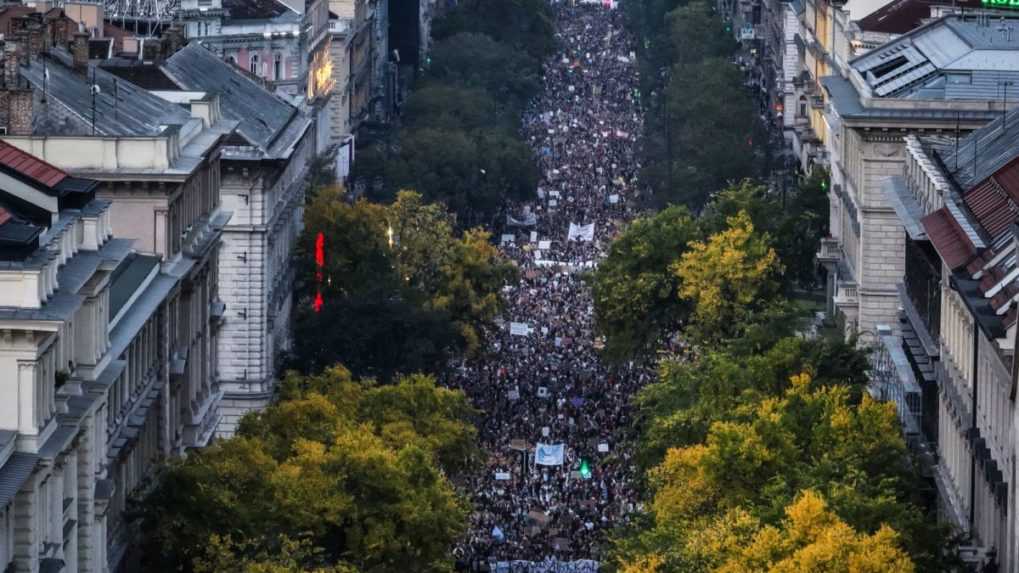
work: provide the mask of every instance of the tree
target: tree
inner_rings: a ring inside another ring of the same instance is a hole
[[[472,32],[486,35],[500,42],[524,51],[537,61],[544,61],[545,57],[551,53],[555,45],[554,28],[549,6],[544,0],[468,0],[459,3],[442,18],[434,23],[432,31],[433,40],[437,42],[463,32]]]
[[[717,573],[735,573],[753,570],[774,573],[810,571],[889,573],[912,573],[915,569],[914,563],[902,548],[899,536],[891,527],[882,526],[873,534],[857,531],[831,511],[822,496],[811,490],[804,490],[785,510],[785,519],[777,526],[763,526],[745,511],[735,510],[721,517],[703,531],[697,533],[691,545],[694,553],[704,561],[716,564],[711,570]]]
[[[696,64],[708,58],[721,58],[729,56],[735,49],[736,45],[731,36],[724,33],[722,21],[706,1],[696,0],[677,7],[665,16],[672,48],[670,63],[683,65]]]
[[[689,305],[679,297],[680,278],[669,269],[687,249],[687,245],[699,236],[696,221],[685,207],[666,208],[653,216],[636,219],[612,242],[608,254],[591,276],[596,322],[599,332],[606,337],[606,354],[615,358],[629,357],[646,350],[677,328],[689,311]]]
[[[222,441],[173,464],[138,509],[145,535],[143,545],[147,571],[251,570],[271,572],[322,568],[328,571],[435,571],[449,568],[448,547],[464,529],[467,508],[446,477],[446,470],[461,466],[473,447],[474,429],[465,418],[469,413],[463,394],[437,387],[431,378],[416,376],[403,379],[395,386],[377,386],[370,381],[354,382],[346,369],[338,368],[308,379],[291,373],[284,385],[285,399],[242,421],[237,437]],[[223,569],[223,562],[238,564]]]
[[[679,296],[693,304],[692,325],[699,339],[705,341],[735,338],[753,319],[753,315],[775,296],[777,284],[774,279],[781,270],[781,265],[767,235],[756,234],[749,216],[744,211],[728,220],[729,229],[713,235],[705,242],[696,241],[690,244],[689,250],[671,267],[680,280]]]
[[[431,50],[431,64],[428,75],[430,82],[484,89],[494,100],[507,107],[509,113],[518,114],[537,93],[541,87],[540,73],[541,67],[537,60],[505,43],[497,42],[487,35],[469,32],[463,32],[445,38],[437,42]]]
[[[456,215],[459,223],[465,227],[488,222],[506,200],[519,201],[534,196],[538,180],[538,172],[530,149],[514,133],[501,129],[481,129],[470,132],[432,128],[422,128],[403,131],[400,136],[399,156],[391,160],[386,177],[388,186],[403,189],[411,189],[423,195],[428,201],[441,202]]]
[[[779,258],[784,264],[783,282],[787,291],[795,286],[811,287],[817,280],[815,256],[820,239],[827,234],[828,198],[823,186],[822,173],[801,181],[794,191],[786,196],[770,192],[767,187],[750,180],[744,180],[727,187],[714,196],[703,212],[700,221],[707,232],[719,232],[726,227],[728,218],[742,211],[747,212],[756,229],[773,237],[773,245]]]
[[[731,182],[750,177],[760,170],[761,157],[759,151],[766,138],[757,117],[754,104],[744,88],[741,72],[726,59],[713,57],[696,62],[675,65],[667,74],[668,82],[663,93],[655,93],[653,112],[659,116],[658,121],[651,121],[645,145],[647,155],[644,176],[654,187],[653,202],[659,206],[671,203],[685,204],[697,209],[703,206],[715,192]]]
[[[387,382],[400,372],[434,372],[446,362],[450,353],[477,350],[502,304],[501,289],[515,274],[515,267],[490,244],[486,233],[475,229],[457,236],[449,215],[440,206],[425,203],[416,193],[400,193],[393,205],[385,206],[359,201],[351,205],[343,201],[341,189],[323,189],[307,209],[305,232],[300,239],[294,348],[290,363],[305,372],[314,372],[342,361],[358,376],[372,376]],[[320,253],[323,267],[316,265]]]
[[[519,125],[519,116],[502,113],[496,100],[484,90],[434,82],[430,82],[411,93],[403,107],[401,117],[404,127],[408,129],[419,129],[428,128],[444,130],[458,130],[471,131],[492,126],[494,117],[497,124],[512,129]]]

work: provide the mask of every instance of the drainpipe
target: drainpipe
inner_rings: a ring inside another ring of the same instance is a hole
[[[977,428],[978,392],[978,373],[979,369],[978,365],[979,355],[979,325],[974,315],[973,336],[973,341],[974,345],[972,354],[973,358],[972,371],[972,398],[971,429],[975,430]],[[971,445],[971,469],[969,530],[972,534],[974,528],[975,518],[976,464],[976,453],[974,445],[975,441]]]

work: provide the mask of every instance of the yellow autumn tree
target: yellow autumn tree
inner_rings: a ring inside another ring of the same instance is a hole
[[[740,211],[737,215],[727,218],[728,228],[709,237],[706,242],[696,241],[689,244],[689,248],[671,268],[681,281],[679,297],[689,301],[694,305],[692,320],[698,334],[706,340],[731,338],[738,335],[745,324],[776,295],[778,284],[775,279],[782,268],[768,235],[756,232],[750,217],[745,211]]]
[[[882,526],[873,535],[857,531],[841,520],[829,509],[824,499],[815,491],[805,489],[785,511],[786,517],[778,527],[768,526],[758,527],[750,538],[732,534],[734,521],[745,527],[754,519],[738,511],[722,516],[711,528],[692,540],[694,552],[709,552],[721,558],[718,566],[713,568],[714,573],[743,573],[749,571],[772,573],[911,573],[916,569],[908,555],[899,547],[899,535],[890,527]]]

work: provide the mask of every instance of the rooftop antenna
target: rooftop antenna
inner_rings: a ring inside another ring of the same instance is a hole
[[[91,69],[91,86],[90,90],[91,94],[91,131],[93,137],[96,133],[96,97],[101,91],[95,80],[95,68],[94,65]]]
[[[1002,80],[998,82],[1003,87],[1002,94],[1002,132],[1004,133],[1006,129],[1007,115],[1007,90],[1009,86],[1014,85],[1013,81],[1006,80]]]

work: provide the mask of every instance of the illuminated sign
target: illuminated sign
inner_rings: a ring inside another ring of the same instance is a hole
[[[1019,0],[981,0],[983,6],[985,7],[999,9],[1019,9]]]
[[[320,312],[324,305],[324,301],[321,292],[321,285],[323,281],[323,272],[325,264],[325,256],[324,249],[325,247],[324,234],[320,232],[316,235],[315,248],[315,264],[316,270],[315,274],[316,286],[316,294],[313,303],[313,309],[316,313]]]
[[[326,41],[319,50],[315,52],[309,64],[308,79],[306,94],[309,101],[328,95],[334,87],[335,82],[333,78],[333,65],[330,53],[330,42]]]

